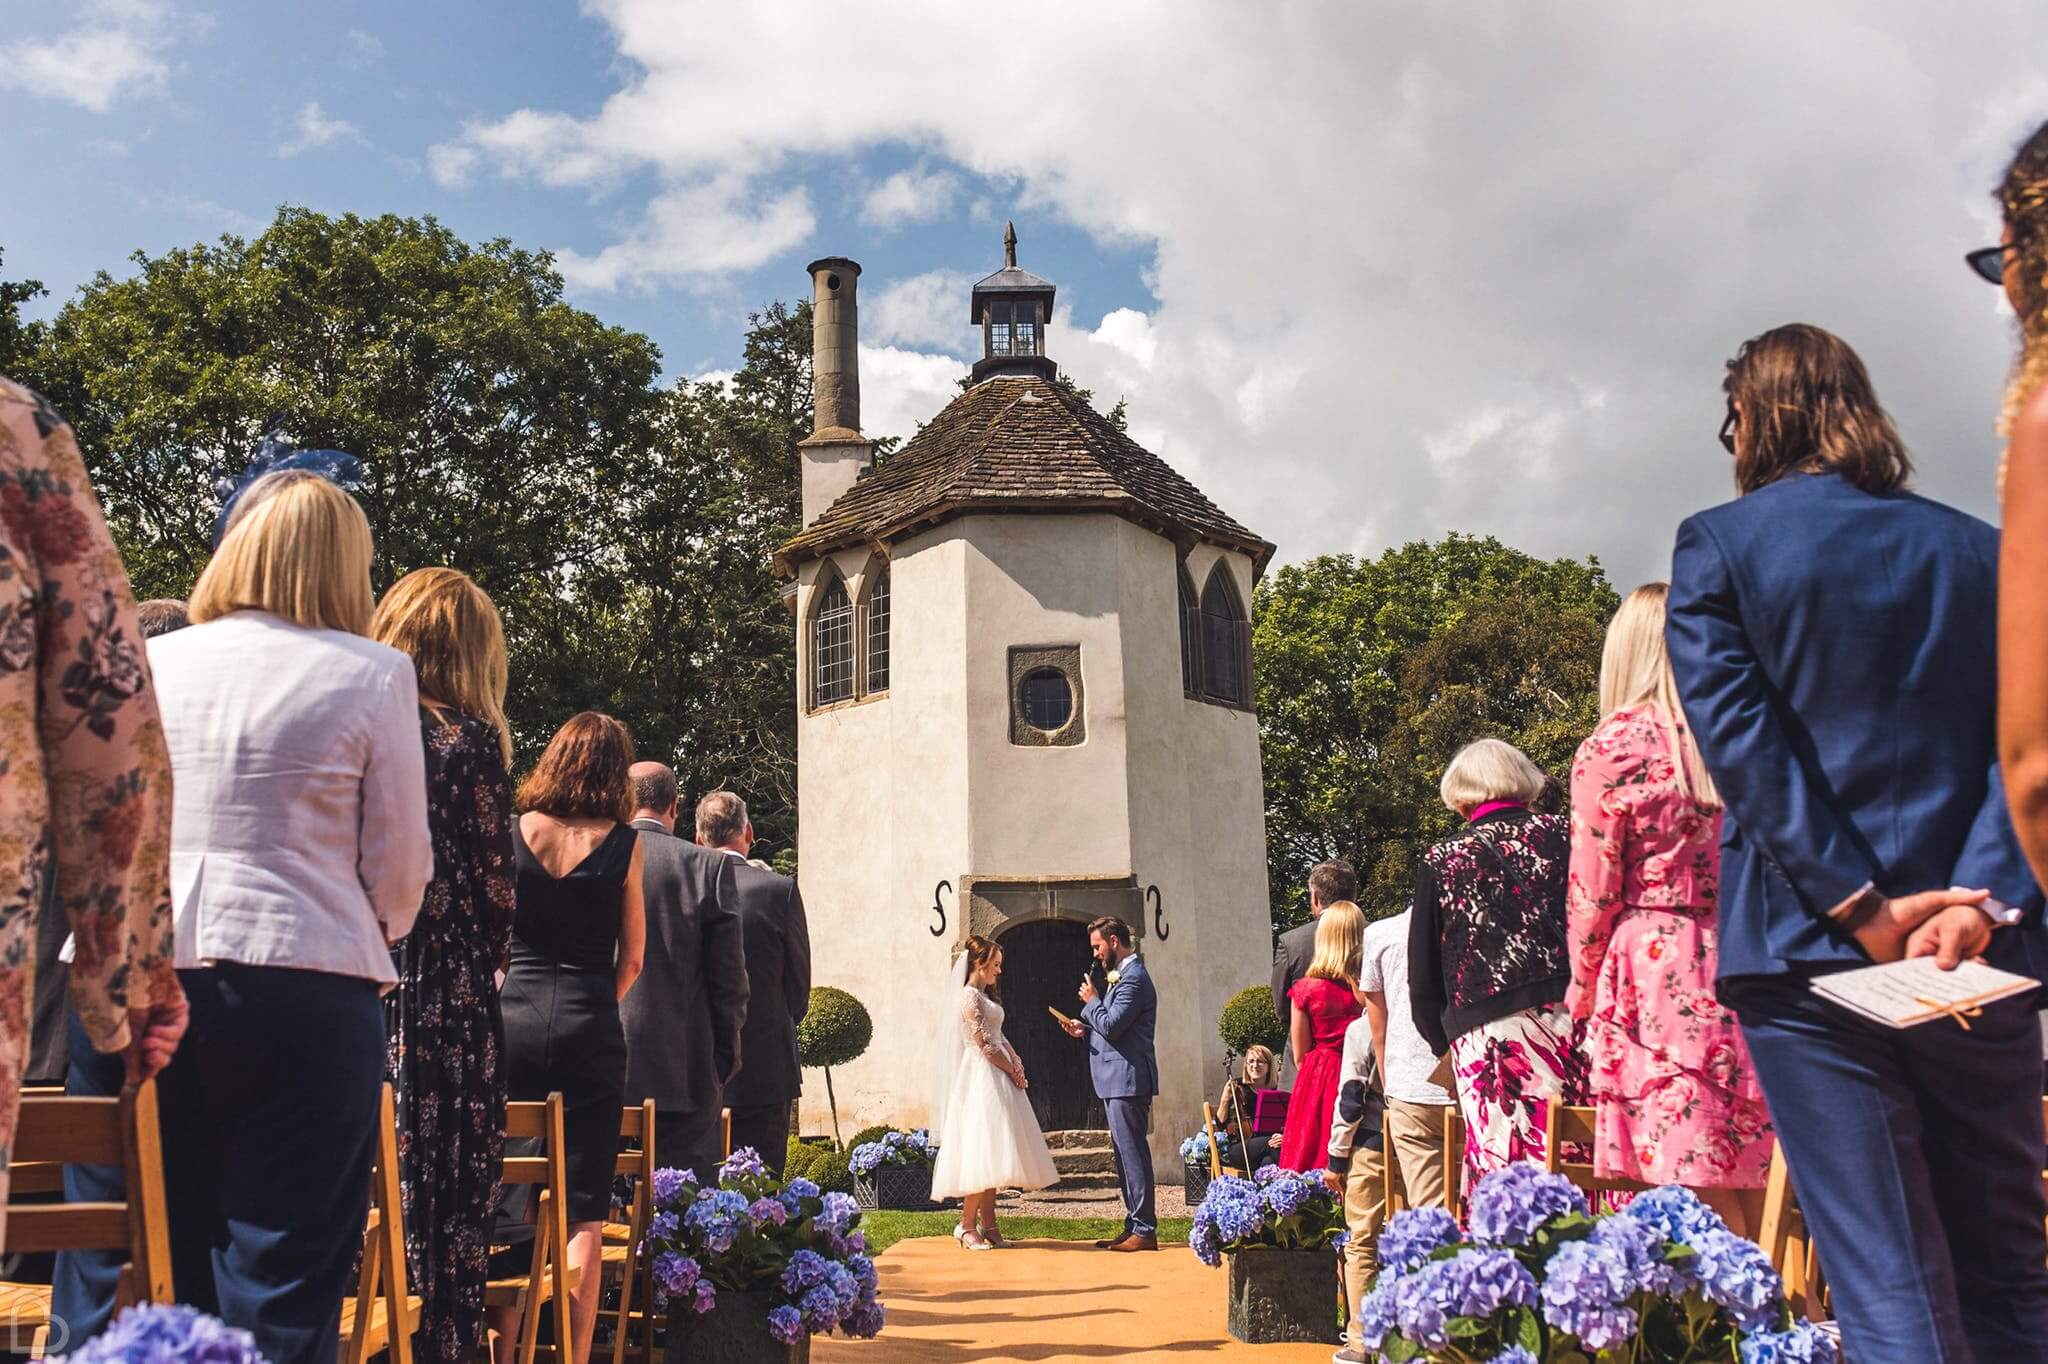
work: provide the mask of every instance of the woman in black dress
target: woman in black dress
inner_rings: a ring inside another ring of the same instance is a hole
[[[414,1357],[422,1364],[457,1364],[475,1359],[485,1344],[484,1288],[493,1200],[502,1153],[505,1092],[497,971],[502,963],[512,923],[514,885],[509,731],[501,708],[508,676],[500,617],[490,599],[466,575],[445,567],[409,573],[387,592],[372,621],[371,637],[410,656],[418,676],[434,871],[412,931],[393,951],[400,983],[385,999],[388,1077],[394,1086],[411,1290],[423,1299]]]
[[[601,1229],[609,1208],[625,1088],[625,1047],[618,1006],[642,969],[645,936],[638,834],[630,827],[633,744],[626,726],[610,716],[584,711],[563,724],[517,793],[522,812],[515,826],[516,902],[510,966],[502,991],[510,1097],[536,1101],[557,1090],[564,1094],[569,1268],[584,1267],[571,1297],[572,1364],[587,1364],[599,1300]],[[509,1346],[517,1322],[500,1324],[501,1340]]]

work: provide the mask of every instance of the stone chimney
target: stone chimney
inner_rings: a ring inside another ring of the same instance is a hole
[[[872,465],[873,447],[860,433],[860,412],[856,292],[860,266],[844,257],[827,257],[809,265],[813,289],[813,335],[814,431],[800,443],[803,525],[808,527]]]

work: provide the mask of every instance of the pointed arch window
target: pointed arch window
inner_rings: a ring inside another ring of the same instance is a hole
[[[1241,706],[1250,705],[1250,635],[1248,618],[1223,560],[1218,562],[1209,575],[1200,597],[1201,645],[1201,693],[1206,699]]]
[[[885,562],[871,568],[863,612],[863,631],[865,652],[863,694],[887,692],[890,680],[890,636],[891,612],[889,568]]]
[[[1177,569],[1181,658],[1185,694],[1193,698],[1201,694],[1201,619],[1198,599],[1186,569],[1184,564]]]
[[[811,677],[813,706],[821,706],[848,699],[854,695],[855,668],[854,612],[844,581],[835,573],[819,591],[811,625]]]

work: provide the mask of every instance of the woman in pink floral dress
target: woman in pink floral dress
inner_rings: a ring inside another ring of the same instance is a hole
[[[1579,748],[1571,776],[1572,838],[1568,919],[1572,980],[1566,1002],[1574,1018],[1586,1021],[1596,1119],[1595,1167],[1599,1175],[1689,1186],[1740,1234],[1755,1234],[1773,1141],[1763,1097],[1735,1018],[1715,998],[1717,888],[1722,814],[1718,797],[1683,721],[1664,644],[1665,584],[1642,586],[1625,601],[1609,628],[1601,671],[1602,725]]]

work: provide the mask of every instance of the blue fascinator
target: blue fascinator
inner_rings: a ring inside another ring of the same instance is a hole
[[[360,490],[363,480],[363,466],[356,456],[339,450],[298,448],[281,430],[273,428],[264,435],[252,460],[243,474],[237,479],[222,479],[217,487],[224,500],[213,526],[212,547],[218,549],[234,510],[241,498],[256,481],[268,474],[292,470],[310,472],[353,494]]]

